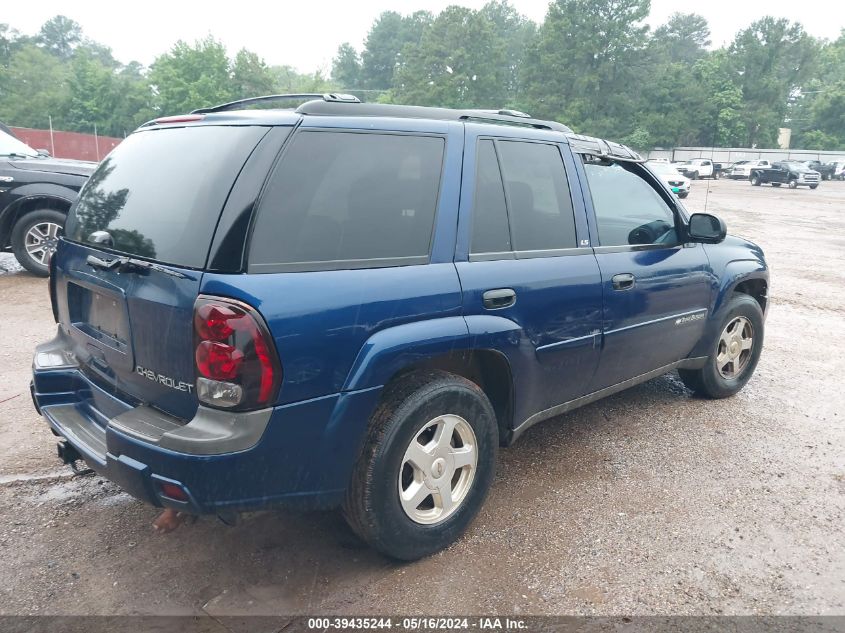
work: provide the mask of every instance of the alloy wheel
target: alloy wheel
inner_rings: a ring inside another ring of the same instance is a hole
[[[62,229],[61,225],[51,222],[41,222],[32,226],[25,235],[24,242],[26,252],[32,260],[41,265],[47,265],[51,256],[55,251]]]
[[[752,355],[753,347],[753,326],[748,318],[740,316],[731,320],[724,329],[718,342],[716,358],[716,365],[721,377],[728,379],[735,379],[739,377],[748,365]]]
[[[408,517],[416,523],[429,525],[442,522],[457,510],[466,499],[474,481],[478,460],[478,450],[474,431],[465,419],[457,415],[447,414],[433,419],[426,423],[414,437],[405,452],[399,471],[398,484],[400,504]]]

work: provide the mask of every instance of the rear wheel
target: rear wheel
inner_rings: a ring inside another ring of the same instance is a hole
[[[498,440],[498,429],[494,412],[488,398],[477,385],[461,377],[441,371],[424,371],[411,374],[388,387],[370,422],[370,429],[361,455],[355,467],[343,507],[345,517],[351,528],[372,547],[389,556],[405,560],[414,560],[443,549],[459,537],[477,514],[493,481]]]
[[[703,368],[693,370],[685,369],[678,370],[683,383],[698,395],[709,398],[723,398],[731,396],[741,390],[752,376],[760,357],[763,342],[764,326],[762,311],[756,300],[748,295],[738,294],[731,299],[719,329],[720,334]]]
[[[750,181],[752,185],[753,186],[760,186],[761,182],[759,177],[755,175],[750,176]]]
[[[11,237],[12,248],[17,261],[26,269],[37,276],[47,276],[49,260],[56,247],[58,240],[62,233],[66,216],[61,212],[51,209],[41,209],[27,213],[18,220],[13,229]]]

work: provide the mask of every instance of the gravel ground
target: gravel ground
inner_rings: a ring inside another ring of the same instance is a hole
[[[336,513],[255,513],[233,528],[207,517],[162,537],[149,527],[157,513],[95,476],[72,478],[55,459],[53,438],[32,408],[27,389],[32,348],[54,332],[45,282],[20,271],[7,254],[0,259],[0,614],[195,614],[228,615],[452,613],[583,614],[845,614],[845,424],[840,376],[845,370],[845,183],[824,183],[817,191],[762,188],[725,180],[695,183],[687,207],[721,214],[732,232],[753,239],[765,249],[773,272],[765,348],[756,374],[745,390],[727,401],[695,400],[671,374],[531,429],[516,445],[501,452],[497,480],[488,503],[465,537],[445,552],[412,564],[396,564],[361,546]]]

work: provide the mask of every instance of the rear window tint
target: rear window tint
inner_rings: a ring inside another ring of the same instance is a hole
[[[204,266],[218,217],[236,177],[250,153],[268,129],[255,126],[198,126],[144,131],[130,135],[103,161],[84,187],[73,212],[67,221],[66,234],[70,240],[92,244],[91,233],[107,230],[114,245],[108,249],[180,266],[199,268]]]
[[[438,194],[445,142],[441,137],[370,133],[303,131],[296,135],[270,180],[261,201],[250,249],[250,270],[260,271],[362,267],[424,263],[428,259]]]

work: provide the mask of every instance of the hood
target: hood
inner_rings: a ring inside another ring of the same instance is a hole
[[[88,161],[83,161],[67,159],[47,158],[34,158],[30,159],[9,159],[8,164],[15,169],[84,176],[90,176],[97,167],[97,163]]]

